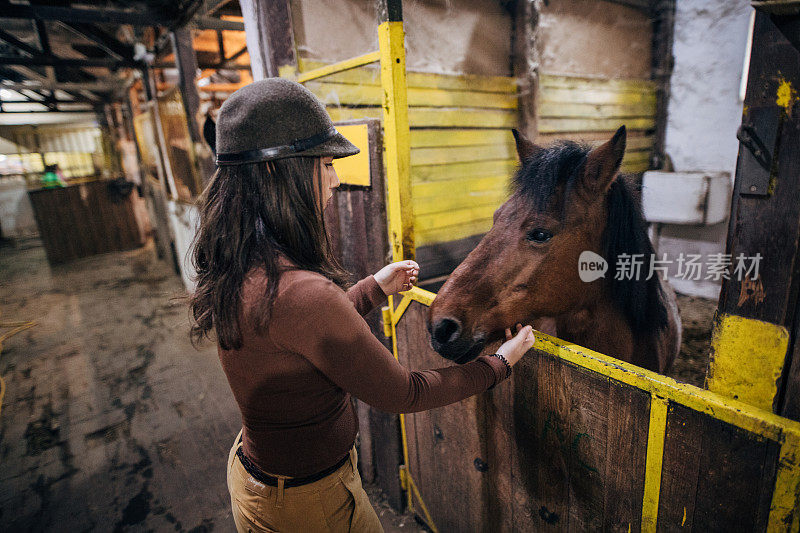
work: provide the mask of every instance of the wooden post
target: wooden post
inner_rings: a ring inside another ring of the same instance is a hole
[[[653,23],[653,46],[651,79],[656,83],[656,121],[653,152],[651,158],[651,168],[663,169],[666,161],[665,144],[667,117],[667,110],[670,94],[670,80],[674,65],[673,49],[675,14],[675,0],[659,0],[652,3],[651,16]]]
[[[758,275],[739,276],[733,271],[730,279],[724,280],[712,339],[712,351],[707,383],[709,389],[795,419],[800,419],[800,356],[798,352],[798,296],[800,285],[800,201],[800,179],[800,101],[797,90],[800,85],[800,53],[784,36],[770,15],[759,10],[756,14],[744,112],[739,134],[740,144],[727,245],[727,252],[736,268],[739,255],[745,258],[760,257]],[[753,259],[746,266],[755,264]]]
[[[251,62],[251,71],[254,80],[259,80],[269,77],[279,76],[282,68],[296,68],[296,58],[290,6],[288,0],[240,0],[240,5],[244,19],[247,47]]]
[[[514,35],[512,45],[512,63],[514,76],[520,81],[519,89],[519,129],[532,139],[538,135],[536,107],[536,98],[538,91],[538,68],[542,44],[540,38],[536,38],[539,15],[537,8],[537,3],[532,0],[517,0],[513,21]]]
[[[190,136],[193,143],[198,168],[203,186],[210,180],[214,172],[214,164],[210,156],[210,151],[204,141],[197,119],[200,103],[200,97],[196,82],[196,77],[198,68],[196,53],[193,47],[193,42],[191,30],[185,27],[175,30],[171,35],[171,39],[179,76],[178,83],[187,117]]]

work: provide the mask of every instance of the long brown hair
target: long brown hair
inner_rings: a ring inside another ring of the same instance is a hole
[[[272,161],[220,167],[199,199],[200,221],[193,245],[192,262],[196,270],[196,289],[190,300],[190,308],[194,323],[191,329],[192,343],[206,337],[214,327],[219,345],[224,349],[239,349],[242,345],[240,318],[242,282],[253,267],[263,267],[267,281],[265,293],[259,304],[255,328],[261,332],[266,328],[277,291],[282,268],[279,262],[281,254],[297,268],[317,272],[344,288],[347,283],[347,274],[339,265],[333,254],[326,229],[323,213],[323,187],[320,176],[321,159],[317,157],[294,157]]]

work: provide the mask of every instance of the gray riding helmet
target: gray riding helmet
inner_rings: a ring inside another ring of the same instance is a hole
[[[216,127],[217,165],[230,165],[252,163],[298,156],[329,156],[340,158],[356,154],[361,151],[336,130],[322,102],[303,85],[283,78],[270,78],[250,84],[235,91],[221,106]]]

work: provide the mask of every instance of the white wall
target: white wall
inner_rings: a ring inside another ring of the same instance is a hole
[[[738,147],[735,133],[741,121],[742,103],[739,99],[739,94],[751,9],[749,0],[679,0],[677,3],[673,52],[675,63],[671,81],[671,90],[666,135],[666,148],[673,161],[676,170],[687,171],[701,170],[734,172]]]
[[[666,150],[672,161],[676,171],[725,171],[734,176],[738,146],[736,131],[741,121],[742,105],[739,95],[751,10],[749,0],[679,0],[677,4],[673,50],[675,61],[672,77],[666,134]],[[705,227],[664,225],[657,245],[659,253],[666,253],[670,259],[676,259],[680,253],[696,253],[706,257],[710,254],[724,253],[728,222]],[[708,280],[688,281],[670,276],[670,281],[677,291],[687,294],[717,299],[721,283]]]

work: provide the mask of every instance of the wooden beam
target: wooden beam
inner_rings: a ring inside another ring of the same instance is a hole
[[[673,48],[675,17],[675,0],[664,0],[656,3],[652,16],[653,26],[652,63],[651,78],[656,84],[655,140],[652,159],[653,167],[657,169],[663,168],[666,161],[666,150],[665,145],[668,105],[671,92],[670,80],[674,66]]]
[[[278,76],[280,69],[287,66],[296,68],[297,62],[294,50],[294,38],[290,6],[288,0],[239,0],[245,22],[247,46],[251,61],[253,79],[258,80],[268,77]]]
[[[238,21],[228,20],[205,16],[195,17],[191,24],[197,29],[212,30],[241,31],[245,31],[246,24]]]
[[[91,9],[41,5],[6,4],[3,7],[2,18],[49,20],[65,22],[75,22],[121,24],[129,24],[135,26],[169,26],[176,21],[155,11],[127,11],[112,9]]]
[[[207,69],[243,70],[251,70],[251,65],[238,64],[225,62],[227,63],[224,65],[209,63],[201,63],[197,67],[204,70]],[[152,68],[158,69],[173,68],[177,68],[176,62],[160,61],[153,64]],[[245,47],[245,52],[247,51]]]
[[[7,30],[0,29],[0,39],[8,43],[22,51],[33,56],[37,56],[42,54],[42,52],[29,44],[22,41],[12,34],[6,31]]]
[[[15,65],[28,66],[32,65],[62,67],[97,67],[106,68],[114,70],[127,67],[134,67],[138,66],[138,62],[131,60],[124,60],[108,58],[63,58],[52,56],[39,55],[31,58],[15,56],[0,56],[0,65]]]
[[[195,151],[199,164],[200,177],[204,185],[211,179],[214,171],[214,165],[208,152],[205,148],[204,141],[200,127],[197,121],[197,113],[199,112],[200,98],[196,82],[196,76],[198,68],[196,54],[193,45],[191,30],[184,28],[173,31],[171,37],[179,75],[178,84],[185,110],[191,139],[197,149]]]
[[[542,43],[540,39],[535,38],[538,28],[539,15],[537,11],[537,2],[518,1],[514,12],[512,48],[512,64],[514,76],[520,81],[517,97],[519,98],[519,124],[518,128],[531,138],[535,138],[537,134],[537,126],[536,99],[538,95],[538,71],[540,60]]]
[[[22,90],[26,89],[35,90],[47,90],[56,89],[66,91],[75,91],[110,92],[119,87],[120,81],[108,82],[70,83],[59,83],[51,84],[45,81],[39,81],[13,82],[5,81],[0,81],[0,88],[6,88],[14,90]]]
[[[75,22],[71,23],[61,23],[61,25],[79,35],[93,42],[103,48],[106,53],[115,56],[119,59],[129,60],[133,60],[135,53],[133,46],[122,42],[118,40],[112,35],[106,32],[94,24]]]
[[[231,0],[204,0],[203,5],[200,10],[200,14],[205,15],[210,15],[214,13],[230,1]]]

